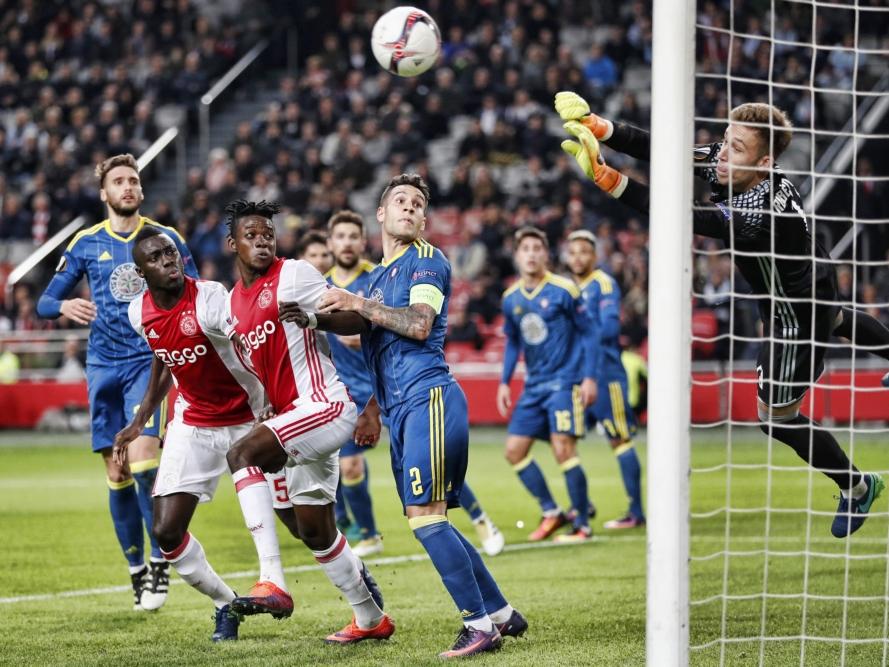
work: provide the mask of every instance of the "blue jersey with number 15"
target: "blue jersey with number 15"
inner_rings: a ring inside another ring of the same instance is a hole
[[[144,226],[154,226],[169,236],[178,248],[183,260],[186,274],[194,278],[198,277],[192,257],[181,235],[174,229],[142,217],[134,231],[125,237],[113,231],[108,219],[78,233],[67,247],[55,274],[39,300],[37,311],[41,317],[54,318],[59,316],[61,301],[67,298],[85,274],[87,278],[92,300],[96,304],[97,315],[91,326],[87,352],[88,364],[106,366],[135,361],[150,360],[153,353],[129,323],[128,304],[146,289],[145,281],[137,272],[132,257],[133,239]]]

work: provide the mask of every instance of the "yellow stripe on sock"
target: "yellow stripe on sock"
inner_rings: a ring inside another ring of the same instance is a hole
[[[413,517],[408,519],[409,526],[411,530],[416,530],[428,526],[449,521],[445,515],[424,515]]]
[[[348,486],[350,487],[360,485],[366,478],[365,474],[363,474],[359,477],[354,479],[346,479],[345,477],[341,478],[341,481],[344,486]]]
[[[581,463],[580,458],[575,456],[563,462],[560,466],[562,471],[567,471],[575,467],[579,466]]]
[[[106,482],[111,490],[121,490],[125,488],[129,487],[135,484],[135,480],[132,478],[119,482],[113,482],[110,478],[106,478]]]
[[[576,436],[581,437],[584,435],[585,428],[584,419],[584,408],[581,393],[580,385],[575,385],[572,390],[572,400],[574,415],[574,431]]]
[[[132,473],[137,473],[159,467],[159,457],[140,461],[134,461],[130,462],[129,466]]]
[[[612,413],[614,417],[616,428],[619,435],[622,439],[628,439],[629,435],[628,426],[626,418],[626,414],[622,395],[622,391],[620,383],[609,383],[609,389],[612,406]]]
[[[614,456],[619,456],[630,450],[634,448],[634,444],[631,440],[630,442],[626,442],[621,444],[613,449]]]
[[[519,472],[528,467],[534,460],[533,455],[529,454],[519,462],[513,465],[513,469],[515,472]]]

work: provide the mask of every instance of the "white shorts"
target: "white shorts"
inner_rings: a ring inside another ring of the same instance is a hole
[[[310,402],[298,404],[292,409],[264,422],[263,425],[273,431],[290,459],[284,471],[288,496],[293,505],[323,505],[335,502],[336,490],[339,480],[339,448],[352,437],[357,417],[357,407],[350,400],[330,403]],[[276,508],[286,507],[274,490],[281,483],[270,480],[275,498]]]
[[[177,420],[173,420],[167,430],[152,496],[164,496],[176,493],[186,493],[197,496],[200,502],[208,502],[214,495],[220,476],[229,472],[226,455],[230,447],[253,428],[253,422],[225,427],[205,427],[189,426]]]

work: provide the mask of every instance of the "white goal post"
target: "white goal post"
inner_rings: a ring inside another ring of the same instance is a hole
[[[647,531],[647,604],[646,643],[647,664],[653,667],[680,667],[688,663],[689,627],[689,431],[691,386],[690,365],[690,333],[692,177],[694,37],[695,0],[654,0],[652,65],[650,246],[649,293],[649,388],[647,470],[648,516]]]

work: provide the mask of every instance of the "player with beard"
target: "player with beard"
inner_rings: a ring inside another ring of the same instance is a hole
[[[197,277],[194,261],[179,232],[140,215],[139,208],[144,198],[136,159],[128,153],[108,158],[96,167],[100,198],[107,206],[108,218],[78,233],[67,247],[52,279],[38,302],[37,311],[40,316],[53,319],[63,315],[81,325],[90,325],[86,370],[90,409],[92,450],[102,454],[109,490],[109,505],[116,535],[129,567],[135,598],[134,609],[157,609],[165,602],[169,583],[168,563],[164,560],[156,540],[151,536],[150,570],[144,563],[144,531],[152,526],[151,492],[157,472],[159,444],[168,419],[165,400],[148,418],[143,433],[130,444],[128,465],[122,465],[112,459],[112,446],[116,435],[135,415],[148,385],[153,354],[146,342],[130,327],[127,306],[144,291],[146,286],[133,261],[132,252],[135,237],[142,228],[157,228],[172,240],[183,260],[184,272],[191,277]],[[85,275],[87,279],[92,300],[68,297]]]

